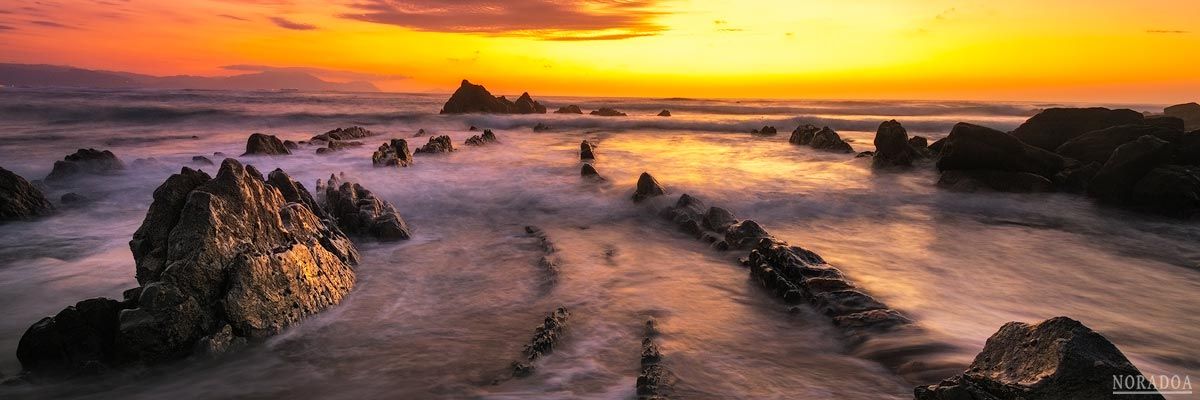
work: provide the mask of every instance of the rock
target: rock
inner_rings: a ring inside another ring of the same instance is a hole
[[[406,140],[402,139],[391,139],[390,141],[383,144],[373,153],[372,158],[373,165],[377,167],[384,166],[391,166],[406,167],[413,164],[413,156],[408,147]]]
[[[440,112],[442,114],[485,113],[517,114],[540,113],[545,113],[545,107],[531,99],[527,93],[522,94],[515,103],[502,97],[495,97],[482,86],[471,84],[468,80],[463,80],[460,86],[447,101]]]
[[[927,149],[929,145],[926,137],[920,136],[912,136],[908,142],[910,147],[916,150],[923,149]]]
[[[427,143],[427,144],[417,149],[414,154],[426,153],[429,154],[454,152],[454,149],[450,137],[445,135],[440,136],[431,137]]]
[[[727,228],[725,242],[729,249],[746,249],[751,248],[758,244],[762,239],[770,239],[773,237],[756,222],[752,220],[746,220],[731,225]]]
[[[582,140],[580,147],[580,160],[594,160],[595,158],[594,151],[595,145],[586,140]]]
[[[295,150],[299,148],[299,146],[296,142],[289,140],[285,140],[284,139],[283,144],[287,149],[291,150]]]
[[[309,141],[322,141],[326,142],[341,141],[359,139],[376,136],[377,134],[360,126],[350,126],[352,127],[337,128],[329,131],[322,134],[313,136]]]
[[[591,115],[604,116],[626,116],[627,114],[618,111],[612,108],[603,107],[601,108],[590,112]]]
[[[941,147],[941,157],[936,164],[940,171],[953,170],[989,170],[1033,173],[1050,179],[1065,167],[1066,163],[1062,156],[1023,143],[1014,136],[992,129],[967,123],[957,123]]]
[[[871,151],[863,151],[856,154],[855,153],[855,158],[863,158],[874,157],[875,152]]]
[[[581,110],[578,106],[574,105],[569,105],[561,107],[554,113],[563,114],[582,114]]]
[[[632,197],[634,202],[640,202],[646,199],[666,194],[666,190],[647,172],[643,172],[640,176],[634,193]]]
[[[420,129],[414,134],[413,135],[414,138],[426,136],[427,132],[422,128],[423,129]]]
[[[1133,141],[1119,146],[1108,160],[1103,165],[1088,185],[1088,194],[1101,200],[1118,204],[1127,202],[1135,184],[1143,178],[1166,158],[1170,151],[1167,142],[1153,136],[1143,136]]]
[[[1056,175],[1053,181],[1058,188],[1066,192],[1080,194],[1086,193],[1088,184],[1094,177],[1101,167],[1103,163],[1091,162],[1084,164],[1076,164],[1069,166]]]
[[[665,109],[658,113],[657,116],[662,117],[669,117],[671,116],[671,112],[668,110]]]
[[[279,138],[273,135],[268,135],[260,133],[254,133],[248,138],[245,151],[241,156],[258,155],[288,155],[292,153],[290,151]]]
[[[0,222],[24,219],[50,214],[55,209],[40,190],[20,176],[4,168],[0,168]]]
[[[583,178],[595,181],[605,181],[606,179],[598,173],[598,171],[590,164],[584,163],[581,167],[580,173]]]
[[[464,143],[465,145],[480,146],[485,145],[491,143],[498,143],[498,140],[494,133],[489,129],[484,131],[482,135],[475,135],[467,139]]]
[[[357,183],[345,182],[332,174],[324,188],[324,196],[320,198],[324,208],[337,223],[341,230],[349,234],[366,236],[385,241],[411,239],[411,230],[393,206],[389,203],[378,198],[371,192]]]
[[[1178,131],[1185,131],[1187,127],[1183,119],[1169,116],[1161,116],[1147,115],[1143,121],[1145,125],[1153,126]]]
[[[704,213],[703,220],[703,227],[707,229],[715,231],[719,233],[726,233],[730,227],[738,222],[729,211],[719,207],[711,207]]]
[[[1180,104],[1164,108],[1164,115],[1179,118],[1184,121],[1185,126],[1185,130],[1193,130],[1200,129],[1200,104],[1195,102]]]
[[[1200,165],[1200,129],[1183,135],[1179,141],[1175,146],[1175,153],[1173,163],[1188,165]]]
[[[1134,124],[1132,125],[1121,125],[1085,133],[1073,138],[1057,148],[1056,152],[1063,156],[1085,162],[1094,162],[1103,163],[1108,160],[1117,147],[1143,136],[1150,135],[1169,142],[1178,142],[1182,137],[1184,132],[1150,125]]]
[[[1049,151],[1053,151],[1066,142],[1082,134],[1119,125],[1134,124],[1141,124],[1144,118],[1142,114],[1132,110],[1124,109],[1117,109],[1097,108],[1053,108],[1047,109],[1030,118],[1012,132],[1012,136],[1027,144]]]
[[[522,352],[524,361],[513,361],[513,377],[523,377],[532,374],[535,368],[533,362],[550,353],[563,334],[570,314],[565,307],[561,306],[544,318],[543,323],[535,328],[533,336],[529,344],[525,345]]]
[[[636,383],[636,392],[639,400],[660,399],[668,399],[672,391],[672,387],[676,378],[666,367],[662,362],[663,354],[653,339],[659,334],[654,319],[649,319],[646,323],[645,332],[642,340],[640,360],[641,368]]]
[[[1148,173],[1135,184],[1132,191],[1131,202],[1141,208],[1155,213],[1184,218],[1195,218],[1200,215],[1200,167],[1190,166],[1167,165],[1155,168]]]
[[[327,147],[318,148],[315,152],[317,154],[327,154],[349,148],[364,146],[364,143],[359,141],[335,140],[333,141],[327,142]]]
[[[1075,320],[1065,317],[1055,317],[1034,325],[1017,322],[1007,323],[988,339],[983,349],[964,373],[934,385],[916,387],[914,391],[915,400],[986,399],[1042,399],[1085,400],[1114,398],[1114,382],[1126,376],[1142,377],[1141,372],[1107,339]],[[1158,394],[1147,394],[1139,398],[1162,399]]]
[[[873,166],[882,168],[893,167],[909,167],[917,156],[909,142],[909,138],[905,129],[900,123],[894,120],[884,122],[879,126],[873,142],[876,148],[873,160]]]
[[[543,123],[539,122],[532,128],[534,132],[539,132],[548,131],[552,129],[550,126]]]
[[[853,149],[847,142],[843,141],[837,133],[828,127],[824,127],[819,131],[815,133],[813,138],[809,145],[815,149],[835,152],[850,153],[854,153]]]
[[[125,169],[125,164],[110,151],[89,148],[87,149],[78,149],[75,153],[68,155],[61,161],[56,161],[51,172],[46,176],[45,181],[50,182],[61,181],[83,175],[110,175],[115,174]]]
[[[773,136],[777,134],[777,129],[772,126],[765,126],[760,129],[755,129],[750,132],[753,134],[763,136]]]
[[[69,192],[61,196],[60,201],[65,205],[76,205],[85,203],[90,200],[86,197],[73,192]]]
[[[1024,193],[1053,191],[1054,187],[1053,182],[1042,176],[1025,172],[1002,171],[994,170],[949,170],[942,173],[937,183],[938,186],[958,192],[974,192],[983,189],[988,189],[1001,192],[1009,192]]]
[[[473,125],[469,127],[468,131],[478,131],[479,129],[479,128]]]
[[[192,156],[192,163],[198,165],[215,165],[213,161],[207,157],[203,156]]]
[[[118,330],[118,314],[123,308],[120,302],[104,298],[95,298],[82,301],[61,311],[53,317],[45,317],[26,330],[18,343],[17,357],[25,371],[46,376],[61,377],[99,374],[114,365],[116,360],[115,341]]]
[[[800,145],[809,145],[812,141],[816,133],[822,129],[810,124],[806,124],[799,126],[794,130],[789,138],[789,143]]]
[[[946,143],[947,138],[943,138],[933,142],[933,143],[929,144],[928,148],[931,155],[936,157],[940,157]]]

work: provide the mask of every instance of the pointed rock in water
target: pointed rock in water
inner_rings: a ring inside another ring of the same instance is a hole
[[[1189,103],[1180,104],[1167,107],[1163,110],[1165,115],[1175,117],[1181,119],[1185,125],[1185,130],[1193,130],[1200,129],[1200,104],[1194,102]]]
[[[1132,124],[1141,124],[1144,118],[1143,114],[1127,109],[1111,109],[1096,107],[1094,108],[1049,108],[1032,117],[1011,132],[1012,136],[1029,145],[1049,151],[1053,151],[1066,142],[1082,134],[1119,125]]]
[[[665,109],[658,113],[657,116],[662,117],[669,117],[671,116],[671,112],[668,110]]]
[[[640,202],[646,199],[666,194],[666,190],[660,185],[658,181],[647,172],[643,172],[640,176],[634,193],[632,197],[634,202]]]
[[[580,147],[580,160],[594,160],[595,158],[594,151],[595,145],[586,140],[582,140]]]
[[[598,173],[598,171],[590,164],[584,163],[581,167],[581,177],[592,180],[597,181],[605,181],[606,179]]]
[[[7,221],[25,219],[45,215],[53,212],[54,208],[41,191],[20,176],[4,168],[0,168],[0,221]]]
[[[822,129],[810,124],[806,124],[799,126],[794,130],[789,138],[789,143],[800,145],[809,145],[812,141],[816,133]]]
[[[591,111],[589,115],[606,116],[627,116],[627,114],[616,110],[612,108],[603,107],[599,109]]]
[[[482,135],[475,135],[467,139],[464,143],[465,145],[480,146],[485,145],[491,143],[498,143],[498,139],[492,131],[489,129],[484,131]]]
[[[319,135],[313,136],[309,141],[322,141],[327,142],[347,140],[360,139],[377,135],[376,133],[359,126],[353,126],[349,127],[337,128]]]
[[[78,149],[75,153],[68,155],[61,161],[56,161],[51,172],[46,176],[45,181],[50,182],[60,181],[85,175],[110,175],[118,173],[125,169],[125,164],[110,151],[89,148],[87,149]]]
[[[446,153],[453,152],[454,150],[450,137],[445,135],[440,136],[431,137],[427,143],[427,144],[415,150],[413,154],[426,153]]]
[[[471,84],[468,80],[463,80],[460,86],[445,104],[440,113],[445,114],[478,113],[496,113],[511,114],[546,113],[546,108],[534,100],[525,92],[515,103],[502,97],[495,97],[482,86]]]
[[[1126,377],[1141,378],[1143,374],[1106,338],[1075,320],[1065,317],[1055,317],[1034,325],[1017,322],[1008,322],[988,339],[984,347],[965,372],[934,385],[915,387],[915,400],[978,399],[1044,399],[1085,400],[1114,398],[1115,385]],[[1148,394],[1134,397],[1153,399],[1163,399],[1159,394]]]
[[[337,222],[341,230],[349,234],[368,236],[385,241],[411,239],[411,231],[396,209],[389,203],[378,198],[374,194],[357,183],[345,182],[335,176],[331,176],[327,182],[322,200],[325,209]]]
[[[478,131],[479,129],[479,128],[473,125],[468,128],[468,131]]]
[[[561,107],[554,113],[563,114],[582,114],[581,110],[578,106],[574,105],[569,105]]]
[[[828,127],[825,127],[814,134],[813,138],[809,145],[815,149],[829,151],[833,152],[850,153],[854,152],[852,148],[848,143],[841,139],[839,135],[833,130]]]
[[[528,92],[524,92],[514,103],[514,112],[520,114],[530,114],[535,113],[544,114],[547,110],[544,106],[531,98]]]
[[[915,152],[911,145],[910,140],[904,127],[898,121],[890,120],[882,123],[878,128],[874,141],[876,148],[873,158],[873,166],[882,168],[891,167],[909,167],[916,156]]]
[[[246,149],[242,156],[257,155],[290,155],[290,151],[279,138],[273,135],[268,135],[260,133],[253,133],[247,140]]]
[[[391,139],[391,141],[383,144],[373,153],[372,158],[373,165],[377,167],[384,166],[391,166],[406,167],[412,165],[413,161],[413,156],[408,147],[406,140],[402,139]]]

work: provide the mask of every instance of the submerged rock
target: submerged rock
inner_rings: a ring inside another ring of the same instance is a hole
[[[480,146],[485,145],[491,143],[499,143],[498,139],[493,132],[489,129],[483,131],[483,135],[475,135],[467,139],[464,143],[465,145]]]
[[[876,148],[873,158],[873,165],[880,168],[895,167],[909,167],[918,154],[911,143],[906,130],[900,123],[894,120],[889,120],[880,124],[873,142]],[[928,147],[921,144],[921,148]],[[920,138],[922,142],[925,138]],[[916,139],[920,137],[912,137]]]
[[[41,191],[23,178],[7,169],[0,168],[0,222],[24,219],[45,215],[53,212],[54,208]]]
[[[341,230],[349,234],[366,236],[385,241],[411,239],[411,230],[395,208],[389,203],[378,198],[371,192],[357,183],[345,182],[336,176],[331,176],[323,187],[324,191],[321,200],[323,207],[337,223]]]
[[[531,129],[535,132],[541,132],[548,131],[552,129],[550,126],[543,123],[539,122]]]
[[[458,88],[447,101],[440,112],[442,114],[483,113],[517,114],[540,113],[545,113],[547,109],[539,103],[532,100],[528,93],[522,94],[515,103],[502,97],[495,97],[481,85],[475,85],[464,79]]]
[[[1179,104],[1167,107],[1163,110],[1165,115],[1175,117],[1181,119],[1185,125],[1185,130],[1193,130],[1200,129],[1200,104],[1192,101],[1191,103]]]
[[[642,340],[640,360],[641,368],[636,383],[636,392],[639,400],[662,399],[668,398],[672,392],[675,377],[666,367],[662,361],[663,357],[662,353],[654,339],[658,334],[657,323],[651,319],[646,322],[645,332]]]
[[[647,172],[643,172],[640,176],[634,193],[632,197],[634,202],[640,202],[646,199],[666,194],[666,190]]]
[[[445,135],[440,136],[431,137],[427,143],[427,144],[417,149],[414,154],[426,153],[429,154],[454,152],[454,149],[450,137]]]
[[[90,199],[84,196],[74,192],[64,193],[60,198],[60,202],[65,205],[77,205],[87,203]]]
[[[799,126],[794,130],[789,138],[789,143],[800,145],[809,145],[812,141],[816,133],[822,129],[810,124],[806,124]]]
[[[1027,144],[1044,150],[1053,151],[1066,142],[1082,134],[1119,125],[1134,124],[1140,124],[1144,118],[1142,114],[1128,109],[1111,109],[1096,107],[1094,108],[1050,108],[1040,112],[1023,123],[1019,127],[1012,131],[1012,136]]]
[[[427,131],[422,128],[417,130],[418,131],[412,135],[413,138],[422,137],[426,136],[427,132]]]
[[[372,158],[373,165],[377,167],[384,166],[391,166],[406,167],[413,164],[413,156],[408,147],[406,140],[402,139],[391,139],[390,141],[383,144],[373,153]]]
[[[89,148],[87,149],[78,149],[75,153],[68,155],[61,161],[56,161],[51,172],[45,177],[45,181],[50,182],[61,181],[85,175],[110,175],[115,174],[125,169],[125,164],[110,151]]]
[[[477,131],[480,129],[472,124],[468,129],[468,131]]]
[[[532,374],[535,368],[533,363],[551,352],[563,334],[570,314],[565,307],[560,306],[545,318],[541,324],[535,328],[534,334],[529,344],[525,345],[522,352],[524,360],[512,362],[514,377],[523,377]]]
[[[988,339],[984,347],[965,372],[935,385],[917,387],[914,391],[915,400],[988,399],[1042,399],[1085,400],[1114,398],[1114,382],[1125,377],[1142,377],[1141,372],[1107,339],[1075,320],[1065,317],[1055,317],[1034,325],[1017,322],[1008,322]],[[1163,399],[1159,394],[1145,394],[1142,398]]]
[[[583,178],[595,181],[605,181],[606,179],[598,173],[598,171],[590,164],[584,163],[581,167],[580,173]]]
[[[596,110],[591,111],[589,115],[606,116],[626,116],[627,114],[616,110],[612,108],[603,107]]]
[[[1040,148],[1025,144],[1012,135],[986,127],[965,123],[957,123],[940,147],[941,157],[936,164],[940,171],[955,170],[989,170],[1033,173],[1051,179],[1067,165],[1063,157]]]
[[[596,146],[587,140],[582,140],[580,147],[580,160],[594,160],[595,158],[594,150]]]
[[[273,135],[268,135],[260,133],[253,133],[247,140],[246,149],[242,156],[257,155],[290,155],[290,151],[279,138]]]
[[[777,134],[777,129],[772,126],[764,126],[759,129],[752,129],[751,134],[763,136],[773,136]]]
[[[1073,138],[1057,148],[1056,152],[1063,156],[1085,162],[1093,162],[1104,163],[1109,159],[1117,147],[1135,140],[1145,135],[1153,136],[1168,142],[1178,142],[1184,135],[1182,131],[1148,125],[1136,124],[1132,125],[1121,125],[1085,133]]]
[[[568,105],[562,107],[555,111],[555,113],[562,114],[582,114],[582,110],[578,106],[574,105]]]
[[[671,112],[668,110],[664,109],[659,113],[658,112],[657,116],[662,117],[668,117],[672,116]]]

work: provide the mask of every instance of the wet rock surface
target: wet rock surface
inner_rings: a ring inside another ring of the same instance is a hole
[[[643,172],[639,177],[634,194],[633,194],[632,198],[634,202],[640,202],[650,198],[666,194],[666,190],[660,185],[656,179],[647,172]]]
[[[372,154],[372,164],[377,167],[384,166],[407,167],[413,164],[413,156],[405,139],[391,139],[390,141],[383,144]]]
[[[789,138],[789,143],[797,145],[809,145],[812,141],[816,133],[822,129],[810,124],[805,124],[799,126],[794,130]]]
[[[1051,179],[1066,166],[1067,162],[1062,156],[1025,144],[1013,136],[997,130],[968,123],[957,123],[944,143],[939,146],[941,157],[936,164],[940,171],[957,170],[987,170],[1031,173]]]
[[[464,143],[466,145],[477,146],[481,146],[493,143],[498,143],[499,141],[495,134],[489,129],[485,129],[482,135],[474,135],[467,139]]]
[[[616,110],[612,108],[603,107],[596,110],[591,111],[590,114],[591,115],[610,117],[615,116],[627,116],[627,114]]]
[[[40,190],[20,176],[4,168],[0,168],[0,222],[25,219],[49,214],[53,212],[54,208],[45,196]]]
[[[443,135],[441,136],[431,137],[425,145],[418,148],[414,152],[414,154],[419,154],[423,153],[428,154],[447,153],[455,151],[449,136]]]
[[[594,160],[595,156],[594,151],[596,146],[592,143],[587,140],[583,140],[580,145],[580,160]]]
[[[1012,131],[1012,136],[1029,145],[1049,151],[1053,151],[1066,142],[1085,133],[1120,125],[1133,124],[1140,124],[1144,118],[1142,114],[1132,110],[1124,109],[1111,109],[1097,107],[1093,108],[1049,108],[1032,117]]]
[[[921,156],[910,139],[905,128],[898,121],[890,120],[882,123],[878,128],[873,142],[876,147],[873,157],[873,166],[878,168],[899,167],[907,167],[912,166],[913,160]],[[925,138],[913,137],[914,140],[920,138],[915,143],[920,149],[928,146],[923,144]]]
[[[369,190],[357,183],[346,181],[345,178],[331,175],[324,185],[318,185],[319,202],[342,231],[352,235],[366,236],[383,241],[404,240],[411,238],[411,230],[395,208],[388,202],[378,198]]]
[[[247,139],[246,148],[242,156],[257,155],[288,155],[292,153],[277,136],[259,133],[254,133]]]
[[[481,113],[516,114],[545,113],[546,108],[534,100],[526,93],[522,94],[515,103],[503,97],[495,97],[481,85],[472,84],[467,80],[463,80],[458,88],[447,101],[439,113],[444,114]]]
[[[78,149],[75,153],[65,156],[63,160],[55,162],[52,170],[45,178],[45,182],[56,182],[84,176],[92,176],[113,175],[121,172],[126,168],[123,162],[110,151],[88,148],[86,149]]]
[[[1134,185],[1151,171],[1169,154],[1169,143],[1153,136],[1143,136],[1131,142],[1124,144],[1117,148],[1096,174],[1088,186],[1088,194],[1101,200],[1119,204],[1124,204],[1130,202]]]
[[[672,387],[676,379],[663,362],[663,355],[655,341],[659,334],[656,321],[652,318],[646,321],[641,347],[640,360],[640,371],[636,381],[636,390],[637,398],[641,400],[668,399],[672,393]]]
[[[517,377],[525,377],[531,375],[535,369],[534,363],[539,359],[551,353],[563,334],[570,314],[565,307],[560,306],[544,318],[543,322],[534,329],[534,333],[529,344],[525,345],[522,352],[523,359],[512,362],[512,376]]]
[[[567,105],[560,108],[553,113],[562,114],[582,114],[582,110],[578,106],[574,105]]]
[[[814,134],[809,146],[815,149],[833,152],[846,153],[854,153],[853,148],[846,142],[833,130],[826,126]]]

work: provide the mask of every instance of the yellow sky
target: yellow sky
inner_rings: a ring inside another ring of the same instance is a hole
[[[92,1],[8,0],[16,6],[0,12],[0,62],[58,64],[161,75],[178,74],[221,75],[245,72],[221,68],[228,65],[301,66],[407,78],[372,77],[384,90],[449,92],[464,78],[487,85],[493,92],[506,94],[689,97],[987,99],[1103,102],[1138,101],[1173,103],[1200,98],[1200,32],[1191,31],[1200,12],[1200,0],[991,1],[882,0],[828,1],[707,1],[602,0],[561,5],[547,0],[416,0],[293,1],[287,0]]]

